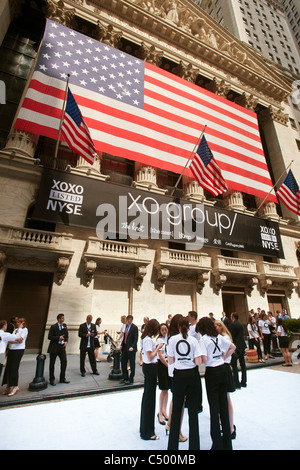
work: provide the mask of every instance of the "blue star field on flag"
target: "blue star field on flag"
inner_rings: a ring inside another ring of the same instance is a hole
[[[50,76],[61,79],[67,79],[67,75],[70,74],[70,84],[79,86],[136,107],[143,109],[144,103],[144,62],[112,47],[67,28],[50,20],[47,25],[37,64],[36,69]]]

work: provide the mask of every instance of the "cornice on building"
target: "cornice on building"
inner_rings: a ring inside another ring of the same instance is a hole
[[[164,57],[179,63],[183,61],[206,74],[209,79],[225,79],[230,85],[231,89],[239,93],[247,92],[258,96],[260,103],[264,106],[275,105],[279,106],[291,93],[291,84],[295,78],[287,76],[277,67],[266,62],[266,60],[244,43],[238,40],[216,22],[206,13],[188,0],[180,0],[173,2],[170,11],[166,6],[169,2],[157,0],[148,3],[141,0],[135,2],[128,0],[67,0],[58,2],[54,0],[46,0],[47,6],[46,15],[67,25],[75,27],[77,18],[82,18],[95,26],[112,27],[115,33],[119,32],[124,39],[160,49]]]

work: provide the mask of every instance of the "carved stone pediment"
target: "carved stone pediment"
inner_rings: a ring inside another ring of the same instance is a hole
[[[127,28],[133,25],[135,38],[146,35],[151,39],[148,44],[142,39],[144,51],[140,51],[145,61],[148,53],[154,53],[155,60],[159,63],[160,55],[153,45],[156,38],[163,41],[168,45],[176,47],[193,61],[215,67],[224,72],[228,77],[244,86],[246,85],[253,90],[270,98],[278,103],[283,101],[290,94],[292,79],[287,79],[279,68],[274,64],[270,67],[267,59],[253,48],[236,38],[222,27],[205,12],[188,0],[85,0],[86,4],[99,14],[105,13],[111,20],[116,22],[116,29],[121,30],[120,25],[124,26],[123,37],[134,38]],[[165,47],[164,53],[170,57],[170,47]],[[76,14],[80,15],[81,2],[77,0],[78,10]],[[197,69],[196,65],[191,70],[194,74]],[[184,69],[188,64],[182,64]],[[74,5],[74,0],[70,4]],[[67,0],[63,3],[68,4]]]

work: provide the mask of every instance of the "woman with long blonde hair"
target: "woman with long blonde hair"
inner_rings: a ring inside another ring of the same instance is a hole
[[[231,356],[228,356],[224,361],[227,369],[228,379],[228,385],[227,396],[229,415],[231,438],[235,440],[236,434],[236,427],[234,424],[234,416],[233,405],[231,399],[230,394],[236,390],[235,388],[232,371],[230,363],[231,361]],[[229,331],[223,322],[216,319],[214,323],[218,332],[221,336],[228,337],[232,341],[232,337]]]

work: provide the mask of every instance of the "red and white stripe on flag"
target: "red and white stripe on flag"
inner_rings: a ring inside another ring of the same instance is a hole
[[[268,195],[269,200],[278,202],[274,192],[269,195],[273,187],[267,166],[261,142],[256,114],[175,75],[99,42],[52,21],[48,20],[36,68],[14,127],[56,139],[66,73],[70,73],[70,86],[88,127],[97,150],[181,174],[204,126],[207,126],[206,134],[209,138],[211,150],[229,189],[245,192],[263,198]],[[192,175],[188,169],[186,173]]]
[[[277,192],[277,196],[286,206],[290,210],[300,216],[300,190],[297,182],[294,176],[292,171],[290,170],[285,180]]]

